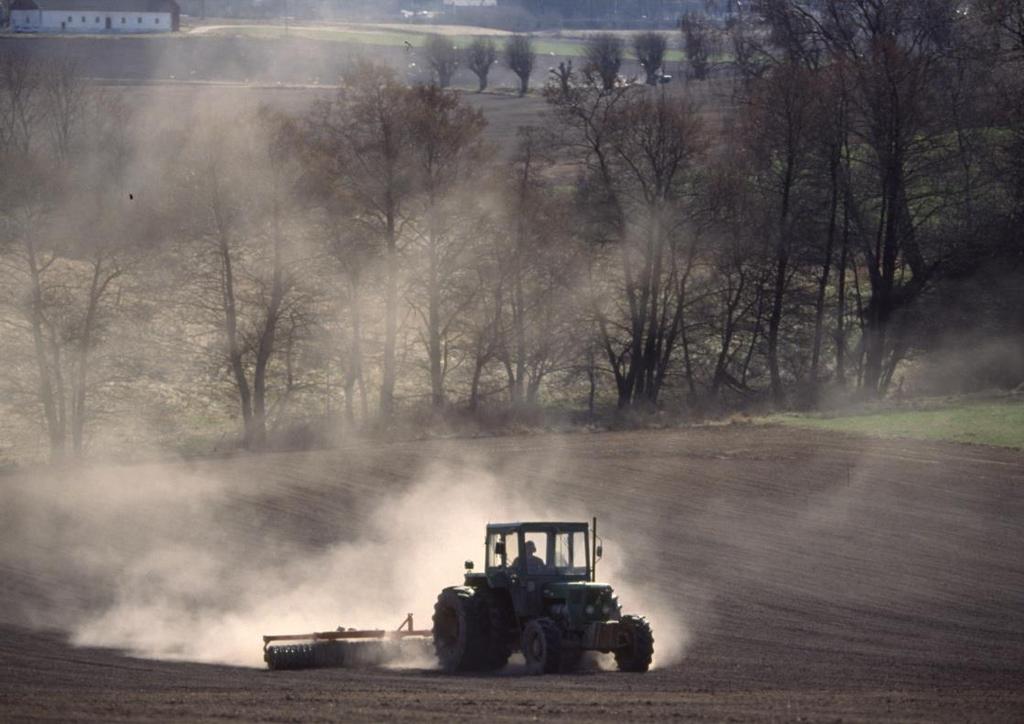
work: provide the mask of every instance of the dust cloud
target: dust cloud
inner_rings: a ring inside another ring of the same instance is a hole
[[[225,478],[209,469],[179,465],[98,466],[76,473],[12,477],[0,481],[6,530],[0,545],[0,566],[24,583],[6,593],[8,615],[16,624],[67,631],[73,644],[116,648],[146,658],[262,666],[261,634],[327,631],[338,626],[394,629],[411,612],[417,628],[430,628],[433,603],[442,587],[461,583],[464,559],[483,567],[484,524],[508,520],[587,519],[588,512],[570,502],[529,494],[495,475],[482,460],[427,464],[404,489],[381,491],[372,502],[337,515],[335,521],[311,508],[307,525],[325,527],[334,542],[316,547],[277,523],[287,509],[307,505],[306,498],[261,479]],[[603,534],[606,556],[599,566],[599,579],[614,584],[627,613],[647,614],[655,630],[657,666],[678,661],[689,639],[676,606],[628,580],[628,549]],[[266,518],[232,516],[239,507],[269,508]],[[400,661],[400,665],[432,666],[433,661]]]

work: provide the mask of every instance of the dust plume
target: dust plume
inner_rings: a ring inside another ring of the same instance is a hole
[[[335,627],[394,628],[411,612],[418,628],[430,628],[433,603],[442,587],[460,583],[466,558],[482,566],[485,523],[509,520],[587,518],[583,505],[532,494],[491,472],[480,460],[429,464],[407,484],[385,485],[343,510],[302,506],[332,498],[330,472],[306,490],[282,489],[254,471],[228,479],[205,468],[168,465],[99,467],[75,474],[10,478],[4,481],[6,531],[0,551],[0,565],[32,590],[7,592],[20,606],[13,622],[66,630],[74,644],[118,648],[140,657],[262,666],[261,634],[329,630]],[[655,629],[657,665],[678,661],[689,635],[666,614],[672,607],[628,580],[629,552],[609,535],[604,535],[606,553],[598,577],[613,584],[629,613],[648,614]]]

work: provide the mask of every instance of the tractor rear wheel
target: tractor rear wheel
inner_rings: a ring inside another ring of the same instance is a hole
[[[442,669],[447,672],[480,670],[484,667],[487,653],[487,631],[488,627],[486,603],[483,597],[470,587],[459,586],[446,588],[440,594],[436,603],[433,618],[433,637],[435,651]]]
[[[527,623],[523,631],[521,648],[526,661],[527,673],[534,675],[549,673],[555,673],[560,672],[562,635],[557,625],[550,618],[538,618]]]
[[[648,671],[652,662],[654,638],[650,625],[643,616],[624,615],[620,621],[620,626],[626,632],[627,643],[622,647],[614,652],[615,660],[620,671],[641,673]]]

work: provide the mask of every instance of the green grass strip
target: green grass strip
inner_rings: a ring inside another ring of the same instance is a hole
[[[906,438],[992,445],[1011,448],[1024,449],[1024,402],[1018,401],[984,403],[968,403],[932,409],[900,409],[835,416],[800,414],[781,414],[764,417],[760,421],[802,428],[818,429],[861,434],[885,438]]]

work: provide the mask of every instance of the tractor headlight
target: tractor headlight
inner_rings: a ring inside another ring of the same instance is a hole
[[[594,606],[589,604],[585,607],[585,611],[587,615],[593,615],[594,611]]]
[[[606,615],[610,613],[611,609],[611,606],[607,603],[605,603],[602,608],[602,612]]]

